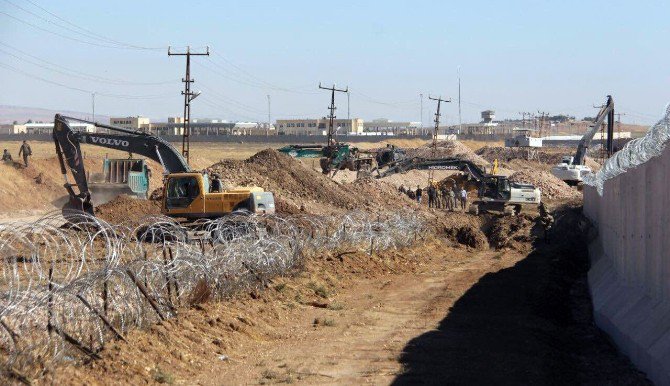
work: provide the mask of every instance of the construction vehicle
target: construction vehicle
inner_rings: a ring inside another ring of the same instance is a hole
[[[275,207],[273,194],[258,187],[232,189],[217,193],[211,193],[206,190],[209,183],[201,173],[192,170],[178,151],[168,142],[158,137],[145,132],[116,127],[56,114],[54,122],[53,137],[61,171],[65,180],[64,186],[69,196],[69,201],[63,209],[65,218],[77,217],[71,214],[80,211],[93,215],[92,195],[86,175],[80,145],[81,143],[142,155],[159,163],[164,168],[164,183],[161,210],[162,214],[172,217],[183,218],[189,221],[201,218],[217,218],[239,210],[254,213],[274,213]],[[92,124],[96,127],[107,129],[107,133],[92,133],[72,130],[67,121],[78,121]],[[74,179],[74,183],[68,182],[68,170]]]
[[[336,173],[340,170],[345,170],[358,171],[370,169],[374,161],[374,157],[365,155],[367,153],[347,143],[334,142],[333,144],[328,146],[314,145],[288,145],[277,150],[294,158],[320,158],[320,166],[323,174]]]
[[[541,201],[541,190],[531,184],[511,182],[507,176],[489,174],[477,165],[470,161],[457,158],[447,158],[435,159],[416,157],[398,162],[392,165],[385,171],[379,174],[378,179],[397,173],[402,173],[412,170],[451,170],[463,172],[476,183],[478,196],[476,200],[470,205],[470,212],[477,215],[481,211],[492,210],[507,212],[510,208],[515,213],[519,213],[524,205],[538,206]]]
[[[585,165],[585,157],[589,146],[593,138],[607,117],[607,150],[608,156],[611,156],[613,149],[614,123],[614,103],[612,97],[608,94],[606,102],[600,109],[593,124],[581,138],[574,156],[563,156],[562,161],[551,169],[551,173],[558,178],[570,185],[578,185],[583,182],[584,177],[593,173],[590,167]]]
[[[87,176],[88,185],[92,195],[96,197],[96,201],[99,205],[121,194],[124,194],[135,197],[145,199],[149,198],[150,169],[144,159],[136,159],[132,158],[122,159],[115,159],[105,158],[104,160],[102,173],[95,173]]]

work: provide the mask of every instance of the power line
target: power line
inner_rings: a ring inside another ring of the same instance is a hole
[[[121,42],[95,33],[68,21],[58,16],[38,5],[32,2],[33,5],[47,13],[75,27],[76,29],[62,25],[50,19],[24,8],[9,0],[2,0],[18,9],[54,26],[71,32],[78,35],[97,41],[103,42],[106,44],[114,44],[122,47],[116,47],[119,48],[141,49],[150,50],[156,50],[163,49],[163,47],[144,47]],[[84,31],[83,32],[76,30],[78,29]]]
[[[8,55],[20,60],[45,69],[51,71],[65,75],[86,80],[116,85],[136,85],[143,86],[164,85],[173,83],[175,81],[155,82],[134,82],[116,79],[107,78],[74,70],[68,68],[45,60],[15,48],[0,41],[0,45],[8,47],[26,56],[33,58],[56,68],[52,68],[48,66],[32,61],[14,54],[1,48],[0,51]],[[60,71],[58,68],[64,69]]]
[[[151,95],[134,95],[116,94],[99,92],[80,88],[64,84],[47,79],[41,77],[33,74],[28,73],[5,63],[0,62],[0,66],[18,73],[30,78],[31,78],[72,90],[82,92],[88,94],[95,92],[96,95],[113,98],[124,99],[154,99],[165,98],[171,96],[171,94]]]
[[[83,31],[87,33],[92,36],[96,36],[101,39],[106,40],[113,43],[126,46],[129,48],[139,49],[146,50],[162,50],[166,47],[148,47],[140,46],[115,40],[111,38],[106,37],[95,32],[82,27],[75,24],[59,16],[30,0],[24,0],[26,1],[39,9],[63,22]]]

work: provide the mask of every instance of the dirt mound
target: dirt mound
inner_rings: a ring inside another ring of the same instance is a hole
[[[501,163],[509,162],[514,159],[530,160],[552,165],[559,163],[562,159],[563,153],[555,153],[533,150],[529,151],[528,149],[515,147],[484,146],[476,151],[475,153],[489,162],[493,162],[496,158]]]
[[[572,155],[576,151],[572,148],[563,148],[563,147],[548,149],[543,151],[533,150],[530,151],[524,148],[515,148],[495,146],[484,146],[476,151],[476,154],[482,157],[490,163],[497,159],[501,167],[506,167],[513,170],[520,170],[530,168],[535,168],[539,166],[543,169],[550,170],[543,165],[552,166],[560,163],[565,155]],[[599,170],[601,166],[597,161],[587,156],[585,159],[585,164],[595,171]]]
[[[373,208],[384,208],[406,206],[412,202],[408,199],[403,199],[393,186],[383,182],[368,179],[349,183],[339,183],[295,159],[271,149],[266,149],[243,161],[225,160],[211,166],[212,171],[220,175],[225,187],[242,186],[259,186],[274,193],[283,210],[293,211],[304,206],[307,212],[319,214],[345,210]]]
[[[570,199],[580,197],[580,193],[566,184],[565,182],[547,172],[538,170],[522,170],[512,174],[509,178],[511,182],[525,183],[529,183],[541,189],[542,193],[542,198],[557,199]]]
[[[489,162],[478,155],[467,146],[456,140],[451,140],[438,142],[434,155],[433,152],[432,144],[426,144],[417,148],[409,148],[405,149],[407,156],[412,157],[439,158],[453,157],[471,161],[478,165],[487,166]]]
[[[447,212],[444,217],[439,219],[439,225],[450,240],[456,243],[480,250],[489,249],[489,244],[486,236],[482,229],[482,223],[479,217],[465,213],[455,212]]]
[[[94,210],[95,215],[105,221],[114,224],[137,221],[146,216],[160,214],[160,202],[135,198],[127,195],[121,195],[106,203],[98,206]]]
[[[536,223],[534,216],[522,213],[516,216],[497,216],[492,219],[487,232],[489,236],[488,239],[490,246],[496,249],[511,248],[523,251],[531,249],[531,242],[536,238],[532,231]]]

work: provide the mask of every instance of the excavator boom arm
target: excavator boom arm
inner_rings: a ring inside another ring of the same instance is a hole
[[[596,117],[594,125],[590,127],[588,131],[584,134],[579,143],[573,160],[573,164],[578,165],[583,165],[586,153],[586,152],[593,138],[606,118],[610,115],[610,113],[614,108],[614,103],[612,97],[608,95],[606,103],[599,111]]]
[[[68,192],[72,206],[80,210],[83,202],[83,211],[92,212],[92,207],[90,203],[90,194],[80,144],[83,143],[141,155],[158,162],[162,165],[167,173],[189,172],[190,168],[179,152],[168,142],[158,137],[143,132],[130,130],[63,116],[56,114],[54,122],[53,137],[59,162],[65,181],[65,187]],[[68,122],[70,120],[74,120],[89,123],[101,128],[107,128],[111,133],[94,133],[73,131]],[[74,184],[68,183],[67,176],[68,169],[74,178]],[[78,192],[74,191],[73,187],[77,187]]]
[[[487,175],[479,166],[470,161],[454,158],[432,159],[427,158],[415,157],[398,162],[392,165],[385,171],[378,176],[378,178],[382,178],[392,174],[401,173],[411,170],[456,170],[467,173],[478,181],[482,181]]]

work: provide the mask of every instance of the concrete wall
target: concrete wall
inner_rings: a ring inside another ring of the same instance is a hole
[[[670,385],[670,232],[670,145],[661,155],[604,182],[603,196],[599,196],[595,187],[584,186],[584,212],[594,223],[598,231],[598,236],[590,245],[591,268],[589,272],[589,283],[593,300],[595,320],[599,327],[608,333],[620,349],[656,384]]]

